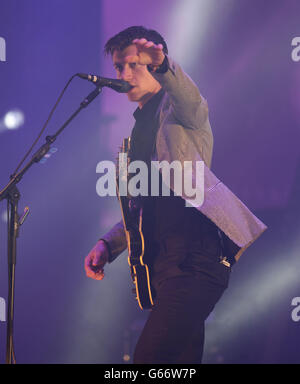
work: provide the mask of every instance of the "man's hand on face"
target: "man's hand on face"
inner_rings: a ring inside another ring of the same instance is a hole
[[[148,41],[144,38],[140,39],[137,39],[133,40],[133,44],[135,44],[137,48],[137,61],[139,64],[146,65],[150,65],[152,66],[154,70],[162,64],[164,60],[165,56],[163,52],[163,47],[161,43],[157,45],[151,41]]]

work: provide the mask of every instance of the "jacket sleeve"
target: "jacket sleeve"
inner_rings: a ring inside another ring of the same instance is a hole
[[[185,127],[191,129],[200,129],[208,118],[208,106],[206,100],[201,95],[197,87],[190,77],[189,77],[175,61],[168,57],[167,56],[168,64],[168,68],[165,73],[151,72],[152,76],[160,83],[162,87],[169,95],[172,106],[174,117]]]
[[[127,242],[123,224],[122,220],[119,222],[108,232],[100,239],[98,240],[103,240],[106,244],[108,248],[109,254],[109,264],[113,261],[125,250],[127,246]]]

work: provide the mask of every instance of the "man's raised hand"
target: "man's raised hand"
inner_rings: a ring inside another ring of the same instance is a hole
[[[154,69],[158,67],[163,63],[165,56],[163,50],[163,45],[161,44],[156,44],[152,41],[148,41],[144,38],[140,39],[137,39],[133,40],[133,44],[135,44],[137,48],[138,63],[144,65],[151,65]]]

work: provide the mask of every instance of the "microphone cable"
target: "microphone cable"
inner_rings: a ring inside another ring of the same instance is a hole
[[[10,176],[13,177],[17,174],[17,172],[30,154],[42,135],[46,128],[54,112],[62,98],[66,90],[70,84],[74,77],[78,76],[78,74],[74,74],[68,81],[65,86],[61,92],[52,109],[51,110],[49,115],[40,132],[35,140],[31,146],[26,153],[22,160],[21,160],[13,174]]]

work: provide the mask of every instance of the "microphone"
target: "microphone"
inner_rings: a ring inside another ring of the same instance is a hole
[[[96,86],[105,87],[109,87],[116,91],[120,93],[127,93],[132,87],[129,83],[123,80],[113,79],[92,75],[81,73],[76,74],[81,78],[93,82]]]

